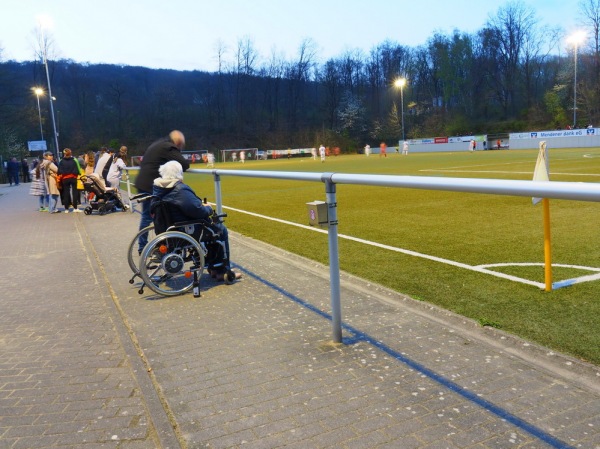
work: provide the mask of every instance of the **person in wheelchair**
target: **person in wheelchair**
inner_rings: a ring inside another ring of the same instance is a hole
[[[215,223],[212,218],[214,212],[212,207],[203,203],[202,201],[188,185],[183,182],[183,167],[179,162],[173,160],[164,164],[159,167],[160,178],[154,180],[152,193],[154,197],[150,206],[151,211],[158,202],[166,202],[169,206],[170,219],[172,223],[182,222],[192,220],[206,220],[212,223],[212,226],[221,233],[221,238],[224,242],[225,248],[230,260],[230,254],[228,232],[224,224],[219,220]],[[227,271],[232,271],[228,265],[218,272],[211,272],[211,275],[218,280],[224,280]],[[240,273],[235,273],[235,280],[241,277]]]

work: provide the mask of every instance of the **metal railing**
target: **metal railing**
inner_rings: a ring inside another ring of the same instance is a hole
[[[333,341],[337,343],[342,343],[342,332],[338,238],[336,184],[347,184],[460,192],[570,200],[600,202],[600,184],[594,183],[565,182],[486,179],[382,175],[299,172],[209,169],[191,169],[186,172],[213,176],[215,189],[215,201],[218,214],[223,212],[221,188],[221,176],[229,176],[319,182],[324,183],[328,213],[328,232],[330,289]],[[128,180],[127,185],[128,193],[132,193]],[[138,167],[128,167],[129,171],[139,169]]]

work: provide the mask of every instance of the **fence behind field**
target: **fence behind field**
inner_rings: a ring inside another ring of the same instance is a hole
[[[329,253],[330,297],[334,343],[342,343],[339,255],[338,246],[338,230],[336,184],[346,184],[460,192],[570,200],[600,202],[600,184],[592,183],[556,182],[552,181],[544,182],[536,181],[458,178],[382,175],[273,171],[205,169],[192,169],[185,172],[213,176],[215,191],[215,201],[218,214],[223,212],[223,201],[221,191],[221,178],[230,176],[239,177],[274,179],[315,182],[320,182],[324,184],[328,214],[327,221]],[[127,191],[131,194],[131,189],[128,181]],[[128,170],[138,170],[138,167],[129,167]]]

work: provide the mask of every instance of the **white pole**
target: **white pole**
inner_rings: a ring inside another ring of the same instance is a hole
[[[43,62],[45,67],[48,89],[48,94],[50,103],[51,115],[52,122],[54,135],[54,140],[56,152],[56,160],[60,162],[60,152],[58,140],[58,135],[56,127],[55,114],[54,116],[53,98],[51,88],[47,58],[47,52],[45,35],[42,27],[42,46]]]
[[[577,61],[578,45],[579,44],[575,43],[574,50],[574,95],[573,118],[573,129],[577,128],[576,122],[577,124],[576,114],[577,116]]]
[[[404,116],[403,97],[403,84],[400,89],[401,91],[401,113],[402,129],[402,133],[403,143],[405,140],[405,135]]]
[[[41,138],[42,142],[44,140],[42,123],[41,112],[39,96],[39,93],[36,93],[37,101],[38,112],[39,118],[40,130],[41,134]]]

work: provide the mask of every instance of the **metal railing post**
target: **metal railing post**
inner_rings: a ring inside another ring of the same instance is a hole
[[[133,213],[134,211],[133,205],[131,201],[131,185],[129,171],[128,169],[125,170],[126,176],[126,181],[128,197],[129,209],[130,213]]]
[[[328,209],[328,228],[330,283],[330,296],[332,321],[333,343],[342,343],[341,312],[340,277],[339,260],[338,233],[336,186],[324,173],[323,179],[325,183],[326,191],[326,201]]]
[[[217,214],[222,214],[223,212],[222,202],[221,185],[220,175],[215,171],[213,171],[214,181],[215,194],[215,198],[216,208]]]

